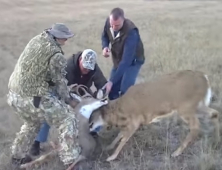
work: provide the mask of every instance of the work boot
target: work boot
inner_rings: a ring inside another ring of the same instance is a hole
[[[30,154],[33,156],[38,156],[40,153],[40,142],[39,141],[35,141],[32,146],[30,150]]]

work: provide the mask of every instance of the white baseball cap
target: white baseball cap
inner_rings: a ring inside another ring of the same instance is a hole
[[[97,61],[96,62],[97,57],[97,53],[91,49],[87,49],[83,51],[81,56],[82,56],[81,60],[82,60],[83,67],[90,70],[94,70],[95,68],[96,63]]]

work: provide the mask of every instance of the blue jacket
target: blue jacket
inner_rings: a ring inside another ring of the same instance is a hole
[[[121,62],[120,62],[115,74],[114,75],[114,76],[110,78],[110,81],[114,84],[118,82],[121,78],[128,67],[132,66],[132,64],[138,63],[142,64],[144,63],[144,59],[143,61],[138,61],[136,58],[138,57],[134,54],[136,54],[136,50],[138,43],[140,39],[140,36],[137,29],[134,29],[130,31],[125,41],[123,54]],[[110,43],[108,36],[105,30],[105,28],[102,34],[102,49],[106,47],[109,47],[109,43]],[[118,32],[114,32],[115,36]]]

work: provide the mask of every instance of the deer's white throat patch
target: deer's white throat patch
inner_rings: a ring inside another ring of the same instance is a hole
[[[85,118],[89,119],[93,111],[89,108],[91,107],[82,106],[84,107],[81,107],[80,111],[80,115],[81,113]]]
[[[79,111],[81,115],[82,114],[85,118],[89,119],[93,111],[99,108],[104,105],[108,104],[108,101],[106,100],[104,101],[94,101],[93,103],[86,105],[82,106]]]

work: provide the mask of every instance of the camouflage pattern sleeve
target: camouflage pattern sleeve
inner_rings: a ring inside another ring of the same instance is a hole
[[[66,78],[65,79],[66,73],[65,69],[67,66],[67,62],[62,53],[57,53],[50,59],[49,66],[50,73],[52,82],[54,82],[56,86],[57,92],[60,97],[66,101],[67,100],[70,98],[69,93],[69,89],[67,85],[68,82]]]

